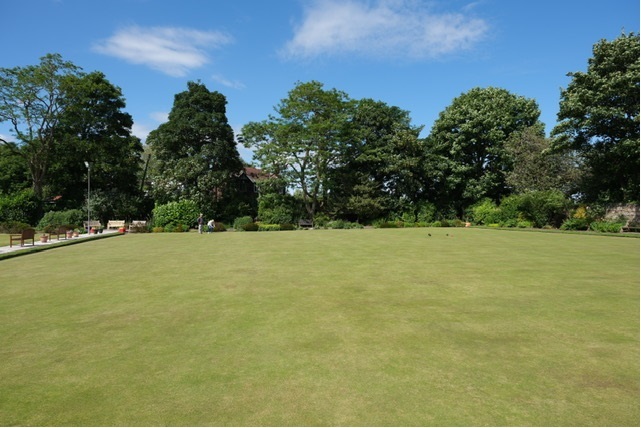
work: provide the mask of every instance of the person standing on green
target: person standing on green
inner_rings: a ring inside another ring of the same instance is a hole
[[[197,219],[198,227],[198,233],[201,234],[203,233],[203,228],[204,220],[202,212]]]

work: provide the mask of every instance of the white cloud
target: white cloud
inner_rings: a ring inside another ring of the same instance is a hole
[[[244,89],[245,85],[241,82],[237,80],[230,80],[219,74],[214,74],[216,75],[212,75],[212,79],[216,82],[224,86],[234,89]]]
[[[163,123],[168,121],[168,117],[169,113],[165,112],[153,112],[148,115],[152,118],[152,119],[159,123]]]
[[[95,52],[120,58],[131,63],[144,65],[174,77],[184,76],[192,69],[200,67],[209,62],[208,50],[218,48],[232,41],[231,37],[224,33],[215,31],[201,31],[192,29],[175,27],[148,27],[131,26],[118,31],[108,39],[100,41],[94,44],[93,48]]]
[[[143,124],[134,123],[132,127],[132,134],[137,137],[144,143],[145,143],[149,133],[150,133],[151,129],[147,126]]]
[[[309,59],[321,56],[346,55],[357,55],[376,58],[380,57],[405,58],[416,60],[434,58],[469,49],[485,37],[490,27],[484,20],[459,13],[433,13],[426,8],[423,3],[410,0],[380,0],[372,2],[365,2],[358,0],[314,0],[305,12],[304,20],[296,29],[293,37],[280,52],[283,57],[290,59]]]

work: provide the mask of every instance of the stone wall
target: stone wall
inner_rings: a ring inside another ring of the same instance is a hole
[[[616,220],[622,216],[627,219],[628,224],[632,224],[639,225],[640,215],[640,208],[638,204],[622,204],[610,207],[606,212],[605,218],[608,220]]]

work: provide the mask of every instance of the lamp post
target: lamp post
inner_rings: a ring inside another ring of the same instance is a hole
[[[87,234],[89,234],[90,230],[90,178],[90,163],[86,160],[84,163],[88,170],[88,182],[87,203],[87,209],[88,215],[87,213],[88,218],[87,223]]]

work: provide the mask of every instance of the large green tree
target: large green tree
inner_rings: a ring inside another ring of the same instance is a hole
[[[209,216],[220,218],[228,218],[236,215],[239,207],[236,180],[243,167],[235,142],[233,131],[226,117],[226,97],[220,93],[208,90],[205,85],[199,82],[187,82],[188,90],[177,94],[167,122],[162,124],[149,134],[147,141],[151,148],[156,159],[155,169],[152,173],[153,191],[157,202],[162,203],[183,200],[193,200]]]
[[[64,106],[56,132],[58,142],[54,150],[55,160],[51,166],[52,177],[48,181],[47,191],[52,195],[61,195],[66,205],[77,205],[84,197],[84,192],[78,184],[86,181],[88,171],[83,162],[89,162],[91,166],[92,199],[96,202],[102,199],[101,205],[93,212],[100,212],[103,220],[110,218],[128,218],[142,214],[135,206],[141,202],[139,174],[142,166],[141,157],[143,149],[140,140],[131,134],[133,123],[131,115],[123,111],[126,105],[121,89],[110,83],[101,71],[77,76],[68,76],[62,81],[65,92]]]
[[[422,175],[422,160],[424,153],[422,142],[418,137],[422,128],[413,126],[408,112],[380,101],[369,99],[363,99],[356,102],[350,123],[352,139],[344,146],[340,165],[333,173],[332,192],[337,213],[342,216],[364,221],[388,216],[393,212],[403,211],[411,207],[418,207],[424,189]]]
[[[613,41],[601,40],[593,46],[593,57],[589,59],[587,72],[568,73],[572,80],[566,89],[562,91],[558,116],[559,122],[553,131],[558,149],[577,151],[582,158],[585,169],[585,178],[582,190],[586,200],[615,203],[639,201],[639,137],[640,49],[639,34],[623,34]]]
[[[261,122],[251,122],[243,127],[242,132],[246,147],[254,148],[254,156],[265,170],[283,178],[293,187],[300,189],[308,216],[313,219],[316,213],[326,209],[329,196],[331,171],[339,164],[345,143],[351,139],[349,122],[354,104],[345,93],[335,89],[325,90],[322,83],[315,81],[305,83],[298,83],[280,103],[276,108],[276,116],[270,115],[268,120]]]
[[[426,173],[430,199],[436,203],[442,211],[451,209],[458,215],[462,215],[465,208],[484,198],[490,198],[497,202],[504,196],[509,194],[510,190],[506,182],[506,175],[511,168],[510,158],[504,145],[513,133],[529,127],[536,127],[542,130],[544,125],[539,121],[540,112],[537,104],[534,100],[515,95],[504,89],[492,87],[486,88],[475,88],[454,99],[451,105],[446,108],[435,122],[427,141],[426,164]]]
[[[578,161],[573,152],[560,152],[552,150],[552,143],[550,139],[546,138],[539,127],[534,127],[515,132],[509,138],[506,145],[507,153],[511,158],[512,166],[506,175],[506,184],[516,193],[521,193],[537,191],[559,190],[568,197],[577,193],[580,176]]]
[[[66,77],[79,75],[81,69],[70,62],[64,61],[59,54],[49,54],[41,58],[40,65],[10,68],[0,68],[0,122],[9,122],[15,142],[0,138],[0,143],[16,155],[24,159],[31,175],[32,188],[38,197],[43,197],[43,189],[50,175],[50,168],[58,141],[56,134],[66,95],[63,82]]]

